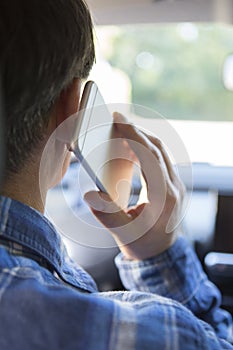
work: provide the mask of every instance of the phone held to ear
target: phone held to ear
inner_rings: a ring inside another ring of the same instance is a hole
[[[127,208],[131,191],[131,184],[133,173],[133,164],[130,158],[127,142],[118,135],[117,129],[113,122],[113,118],[98,89],[97,85],[93,81],[88,81],[85,86],[80,105],[74,139],[71,149],[80,162],[83,167],[99,189],[101,191],[109,194],[113,201],[117,203],[120,208]]]

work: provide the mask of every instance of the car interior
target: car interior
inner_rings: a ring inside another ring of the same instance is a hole
[[[127,117],[142,128],[159,135],[166,144],[173,149],[182,144],[184,153],[180,159],[173,154],[174,164],[187,188],[186,205],[180,229],[194,247],[208,276],[219,288],[222,293],[222,307],[233,313],[233,124],[233,1],[227,0],[86,0],[92,11],[95,27],[95,34],[97,59],[89,78],[97,83],[107,104],[115,109],[119,107],[126,111],[133,106],[133,112]],[[74,157],[68,171],[61,183],[50,191],[46,207],[46,214],[57,227],[63,238],[71,257],[89,272],[94,278],[101,291],[123,289],[114,264],[114,258],[119,251],[109,232],[98,223],[83,200],[83,194],[94,186],[91,180]],[[142,187],[141,176],[136,170],[132,181],[131,205],[136,204]]]

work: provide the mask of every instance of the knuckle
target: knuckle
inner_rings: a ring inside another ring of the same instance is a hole
[[[163,147],[163,143],[160,139],[156,137],[155,139],[156,141],[156,146],[161,150]]]
[[[173,210],[173,209],[178,202],[178,199],[176,195],[169,195],[167,199],[167,208],[169,211]]]
[[[184,197],[186,193],[186,188],[183,182],[179,177],[177,183],[177,188],[179,192],[180,197],[183,198],[184,198]]]
[[[156,159],[158,161],[160,162],[158,163],[163,163],[163,158],[161,153],[159,149],[153,146],[149,146],[151,151]]]
[[[185,193],[185,188],[180,188],[172,186],[169,190],[168,193],[168,197],[169,201],[170,201],[174,203],[178,202],[182,202],[182,201],[184,197],[186,192]]]

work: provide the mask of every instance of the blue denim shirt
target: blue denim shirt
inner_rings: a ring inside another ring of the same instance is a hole
[[[70,260],[58,234],[52,224],[42,215],[30,207],[8,198],[0,197],[0,350],[19,349],[80,349],[97,350],[112,349],[116,350],[135,349],[170,349],[174,350],[197,349],[233,349],[231,344],[232,321],[229,314],[219,308],[220,294],[214,285],[208,281],[193,251],[183,238],[179,238],[171,248],[157,257],[138,262],[125,260],[121,254],[115,259],[123,282],[128,291],[102,293],[98,291],[94,281],[85,271]]]

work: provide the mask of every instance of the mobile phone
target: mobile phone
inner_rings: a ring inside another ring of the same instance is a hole
[[[97,86],[94,82],[90,81],[85,85],[80,104],[80,110],[78,114],[77,123],[75,132],[74,141],[71,146],[71,149],[95,184],[101,191],[109,194],[112,200],[116,202],[121,208],[126,208],[130,199],[132,175],[133,175],[133,165],[129,155],[129,150],[124,140],[119,135],[113,122],[113,118]]]

